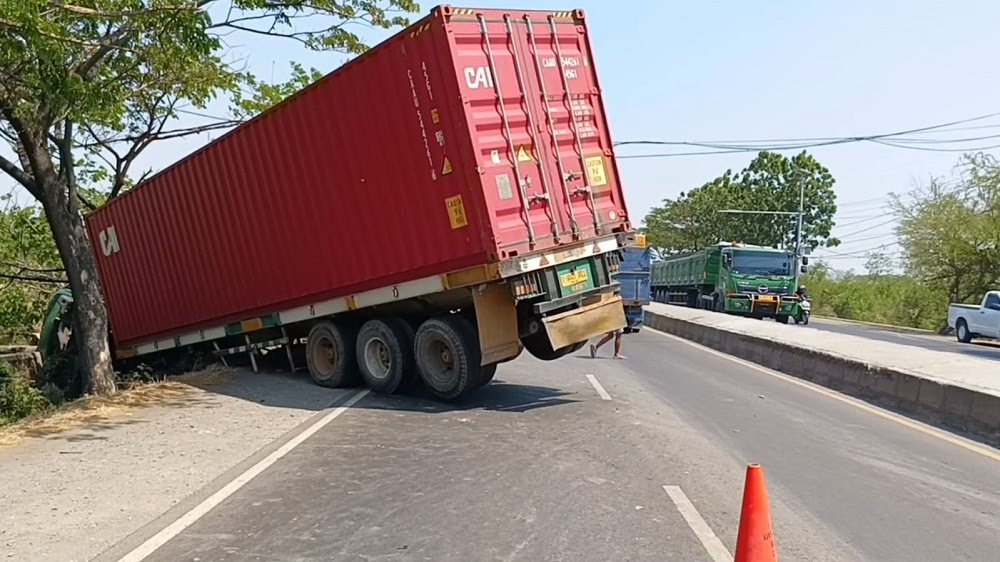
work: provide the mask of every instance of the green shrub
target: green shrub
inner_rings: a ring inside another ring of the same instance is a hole
[[[948,299],[946,292],[930,285],[908,277],[892,275],[864,275],[848,274],[838,278],[832,277],[827,269],[819,265],[802,280],[812,297],[814,314],[853,320],[933,330],[939,330],[946,323]]]
[[[9,364],[0,363],[0,426],[6,425],[48,409],[53,406],[40,390],[33,387],[26,378],[13,371]]]

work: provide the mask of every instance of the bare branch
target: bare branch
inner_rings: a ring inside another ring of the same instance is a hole
[[[60,172],[62,173],[64,182],[68,188],[67,204],[71,213],[76,216],[79,208],[77,195],[78,191],[78,186],[74,167],[73,146],[73,123],[68,117],[64,121],[63,142],[59,145],[60,155]]]
[[[19,167],[9,160],[0,155],[0,170],[9,175],[30,193],[37,198],[39,198],[39,194],[36,190],[32,177]]]
[[[48,2],[49,6],[57,10],[67,11],[76,15],[105,19],[120,19],[133,18],[148,15],[154,15],[160,13],[175,13],[198,10],[200,5],[193,3],[187,6],[148,7],[144,9],[121,12],[112,12],[99,10],[82,6],[67,4],[56,2]]]
[[[305,32],[283,33],[256,29],[238,25],[228,24],[224,27],[228,27],[233,29],[263,36],[290,39],[300,42],[305,46],[309,46],[309,41],[302,36],[309,37],[316,34],[316,32]]]
[[[43,276],[10,274],[0,273],[0,279],[7,279],[16,281],[44,283],[57,284],[66,284],[67,282],[66,278],[60,279],[52,278]]]
[[[25,273],[25,272],[42,274],[49,273],[62,273],[66,270],[63,268],[39,269],[33,268],[19,264],[8,262],[0,262],[0,266],[16,269],[21,273]]]
[[[38,200],[42,200],[44,186],[35,182],[41,177],[40,171],[47,167],[39,155],[37,150],[28,150],[29,146],[34,145],[36,141],[28,132],[27,127],[8,105],[0,103],[0,112],[14,130],[18,141],[14,147],[22,164],[20,169],[5,159],[1,159],[10,167],[4,166],[4,171],[13,177],[31,194]]]

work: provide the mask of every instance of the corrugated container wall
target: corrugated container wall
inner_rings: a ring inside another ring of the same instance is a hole
[[[325,299],[509,258],[630,228],[582,12],[518,12],[438,7],[430,15],[272,109],[180,161],[87,217],[116,344],[130,345]]]

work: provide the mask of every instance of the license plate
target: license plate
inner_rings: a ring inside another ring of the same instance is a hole
[[[568,288],[588,282],[588,273],[586,269],[578,269],[578,270],[561,275],[561,285]]]
[[[760,301],[767,302],[774,302],[775,298],[772,296],[761,296],[757,299]]]

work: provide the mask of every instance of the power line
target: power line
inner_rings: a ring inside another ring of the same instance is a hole
[[[665,141],[645,140],[616,142],[613,146],[683,146],[710,149],[701,151],[691,152],[631,155],[618,155],[618,159],[653,158],[693,155],[724,154],[744,152],[791,150],[860,142],[872,142],[894,146],[882,140],[909,135],[940,131],[956,125],[979,121],[999,116],[999,112],[971,118],[889,133],[844,137],[817,137],[809,139],[779,139],[748,141],[713,142],[709,141]],[[944,151],[955,149],[932,149],[923,147],[907,146],[901,144],[896,148],[905,148]],[[969,147],[963,151],[987,150],[994,147]],[[917,143],[924,139],[905,139],[901,140]]]
[[[893,218],[889,220],[875,225],[840,236],[837,237],[840,239],[849,238],[858,234],[862,234],[897,222],[897,220],[894,216]]]
[[[851,245],[863,242],[869,242],[873,240],[879,240],[884,239],[891,236],[897,236],[893,233],[884,233],[875,235],[858,238],[853,238],[849,240],[841,240],[843,243],[843,245]]]
[[[860,250],[842,253],[827,249],[823,250],[833,255],[829,256],[815,256],[819,259],[834,259],[855,258],[866,257],[869,253],[888,248],[898,245],[898,242],[891,242]]]
[[[882,218],[885,218],[886,214],[878,214],[876,215],[870,215],[864,218],[859,218],[856,220],[844,223],[837,223],[835,227],[841,228],[869,222]]]

